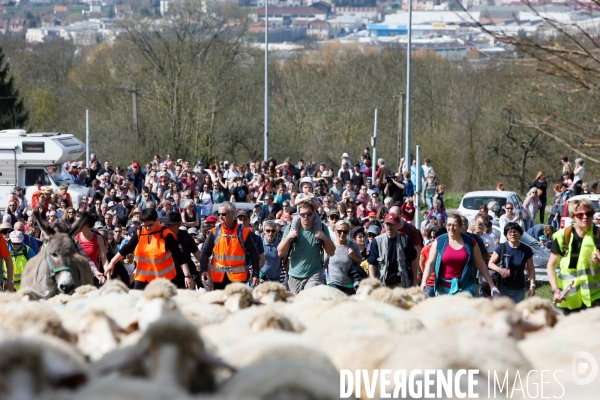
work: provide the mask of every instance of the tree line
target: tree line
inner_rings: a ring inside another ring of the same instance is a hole
[[[135,159],[142,162],[167,153],[186,159],[228,160],[235,162],[263,159],[264,53],[247,41],[250,21],[244,11],[225,3],[208,15],[184,7],[180,17],[165,23],[149,19],[123,23],[124,34],[113,43],[103,43],[88,49],[79,49],[69,42],[57,40],[29,47],[22,39],[3,37],[0,42],[29,118],[24,126],[30,131],[59,131],[85,138],[85,109],[90,109],[93,153],[122,167]],[[447,61],[430,51],[413,52],[412,143],[421,145],[421,154],[431,159],[440,180],[453,192],[493,188],[500,181],[509,189],[525,192],[538,170],[545,170],[550,180],[559,180],[561,153],[576,157],[582,150],[593,159],[596,148],[588,144],[598,122],[598,101],[593,90],[565,90],[565,83],[538,67],[540,62],[524,55],[516,60],[499,59],[481,63]],[[399,97],[406,87],[406,53],[402,48],[331,43],[291,54],[270,53],[270,152],[278,161],[286,157],[324,162],[338,169],[342,152],[347,152],[356,160],[362,149],[370,145],[374,121],[374,109],[378,109],[378,153],[390,166],[397,167]],[[589,137],[568,128],[574,123],[591,128]],[[595,174],[597,167],[590,161],[586,178]],[[134,98],[136,102],[137,126],[134,117]]]

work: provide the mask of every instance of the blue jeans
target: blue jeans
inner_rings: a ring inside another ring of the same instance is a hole
[[[526,290],[525,288],[521,289],[518,289],[510,288],[502,284],[501,283],[499,289],[502,296],[505,296],[510,298],[516,303],[518,303],[524,300],[526,296]]]
[[[427,297],[435,297],[435,291],[433,286],[427,286],[426,289],[425,293]]]
[[[428,205],[428,210],[434,209],[433,208],[433,198],[427,198],[426,194],[425,196],[425,200],[427,207]]]

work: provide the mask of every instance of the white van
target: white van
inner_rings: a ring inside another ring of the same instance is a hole
[[[85,145],[73,135],[56,133],[39,133],[27,134],[25,130],[12,129],[0,131],[0,210],[5,210],[11,192],[16,185],[26,189],[25,195],[30,205],[32,194],[36,191],[35,182],[39,180],[44,187],[51,187],[54,193],[58,193],[60,185],[65,184],[69,186],[68,192],[75,208],[80,203],[82,196],[87,195],[88,188],[75,184],[63,163],[77,160],[85,151]]]
[[[515,213],[521,212],[523,204],[519,196],[516,192],[506,191],[496,191],[479,191],[469,192],[464,195],[457,212],[466,217],[469,221],[469,222],[473,220],[478,212],[481,205],[486,205],[493,201],[497,201],[502,209],[507,202],[511,202],[515,208]]]

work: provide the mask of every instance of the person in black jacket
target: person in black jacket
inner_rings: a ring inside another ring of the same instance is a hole
[[[264,220],[268,219],[271,214],[275,214],[282,210],[281,206],[273,201],[274,199],[272,194],[267,194],[265,197],[265,202],[260,213],[259,220],[261,224]]]

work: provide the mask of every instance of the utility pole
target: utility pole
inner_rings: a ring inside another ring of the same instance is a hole
[[[407,78],[406,101],[406,134],[405,157],[406,168],[410,173],[411,163],[411,61],[412,39],[411,35],[412,17],[412,0],[409,0],[408,5],[408,9],[409,17],[407,34],[408,32],[407,51]]]
[[[378,115],[378,111],[379,110],[375,109],[374,124],[374,133],[372,139],[373,154],[373,158],[372,159],[375,163],[372,167],[372,182],[375,183],[376,173],[377,167],[376,163],[377,157],[377,148],[376,150],[377,144],[376,142],[377,138],[377,133]]]
[[[264,77],[265,81],[264,92],[264,160],[268,160],[269,156],[269,105],[268,82],[268,4],[269,0],[265,0],[265,64]]]
[[[399,102],[398,125],[398,141],[397,162],[398,166],[402,157],[402,146],[403,138],[404,118],[403,120],[404,115],[403,111],[404,105],[404,100],[405,94],[403,93],[399,96]]]
[[[133,98],[133,129],[135,133],[135,155],[137,159],[139,157],[140,139],[140,135],[138,129],[138,123],[137,100],[137,90],[133,84],[133,89],[131,90],[131,94]]]
[[[86,156],[85,167],[90,168],[90,140],[89,119],[89,110],[86,109]]]

